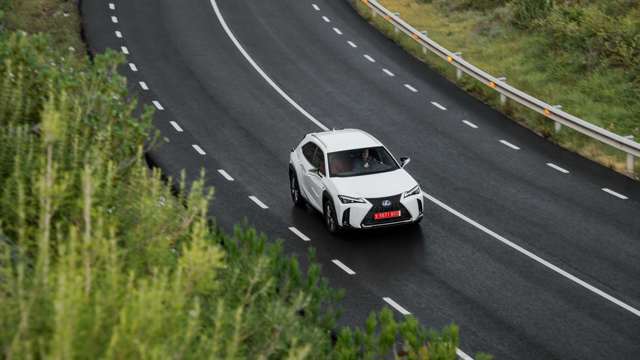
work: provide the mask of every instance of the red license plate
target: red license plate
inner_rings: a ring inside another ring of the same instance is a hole
[[[396,218],[401,216],[401,210],[397,210],[395,211],[391,211],[376,213],[374,215],[374,220],[381,220],[385,219]]]

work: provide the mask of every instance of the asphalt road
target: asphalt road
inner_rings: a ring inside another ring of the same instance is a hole
[[[309,245],[315,248],[324,273],[335,287],[346,288],[344,324],[362,323],[369,311],[385,306],[388,297],[429,326],[440,327],[453,321],[461,326],[461,349],[470,354],[483,350],[503,359],[640,359],[640,186],[633,181],[545,141],[476,100],[412,58],[362,20],[344,0],[289,0],[267,1],[235,0],[83,0],[81,5],[87,40],[94,54],[110,48],[127,53],[128,63],[121,70],[143,103],[159,108],[154,122],[169,142],[151,153],[152,160],[170,176],[177,176],[183,168],[191,179],[197,177],[201,168],[207,169],[207,182],[217,189],[212,211],[221,227],[228,230],[243,220],[275,238],[281,238],[290,253],[305,254]],[[329,128],[362,128],[382,140],[394,154],[413,158],[409,168],[431,199],[426,204],[426,217],[419,230],[397,229],[332,237],[327,234],[317,213],[293,208],[288,193],[287,167],[289,151],[307,133],[321,130],[317,122]],[[355,272],[352,276],[333,263],[336,259]],[[288,229],[293,226],[311,240],[305,241]],[[279,92],[256,70],[256,66],[274,82]],[[253,195],[269,208],[264,209],[248,197]]]

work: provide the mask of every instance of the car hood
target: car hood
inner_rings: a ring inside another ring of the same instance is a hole
[[[375,174],[350,177],[335,177],[331,179],[336,188],[338,195],[343,195],[355,197],[372,198],[377,198],[398,195],[406,191],[410,190],[418,184],[412,176],[407,173],[404,169],[399,169],[393,171]]]

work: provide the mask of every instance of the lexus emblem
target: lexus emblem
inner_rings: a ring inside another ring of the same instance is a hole
[[[392,204],[393,203],[389,200],[383,200],[382,202],[382,206],[385,207],[390,207]]]

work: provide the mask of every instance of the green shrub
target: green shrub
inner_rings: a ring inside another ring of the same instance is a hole
[[[522,27],[527,28],[531,27],[535,21],[545,18],[549,13],[553,7],[553,0],[512,0],[513,11],[514,11],[513,17],[516,24]]]
[[[303,271],[297,259],[284,254],[281,245],[246,227],[237,227],[232,235],[224,235],[211,225],[208,209],[214,193],[200,179],[189,184],[185,179],[164,182],[159,171],[148,169],[143,161],[144,143],[155,145],[150,108],[139,117],[133,116],[136,103],[127,94],[125,79],[115,71],[123,58],[113,53],[97,56],[94,63],[66,58],[53,48],[48,36],[0,33],[0,334],[0,352],[7,359],[52,358],[105,358],[320,359],[383,358],[400,349],[411,359],[454,359],[459,336],[454,325],[441,333],[425,330],[412,317],[396,322],[388,309],[370,318],[381,320],[379,329],[367,322],[366,330],[339,329],[339,340],[333,345],[331,333],[336,327],[340,293],[329,287],[311,253],[309,264]],[[379,340],[362,342],[363,338]]]

